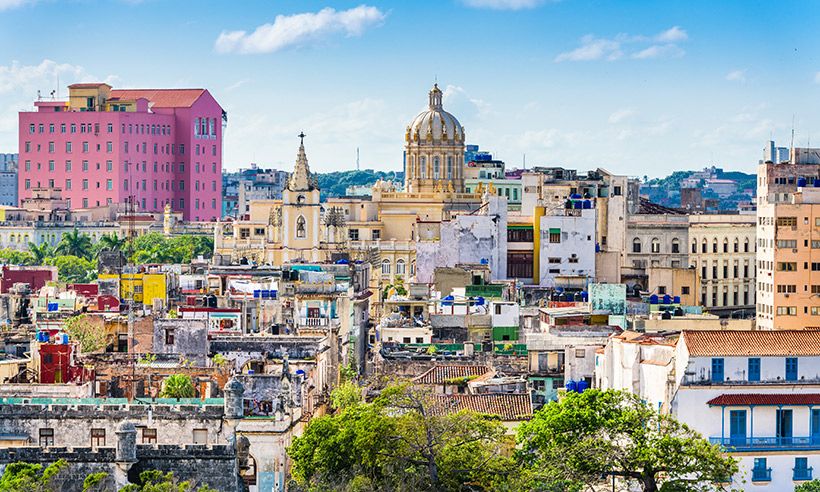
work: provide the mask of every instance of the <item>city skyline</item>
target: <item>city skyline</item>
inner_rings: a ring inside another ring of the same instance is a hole
[[[0,41],[15,48],[0,58],[0,150],[17,152],[17,111],[31,109],[38,90],[46,99],[54,89],[64,98],[71,82],[105,81],[117,88],[200,87],[210,90],[228,112],[224,160],[226,171],[256,164],[290,170],[296,155],[298,133],[305,130],[310,167],[318,172],[355,168],[358,146],[362,168],[401,171],[405,126],[426,106],[427,92],[435,80],[444,90],[444,105],[466,128],[467,142],[479,145],[515,167],[539,165],[559,165],[579,169],[603,167],[619,174],[661,176],[677,169],[695,169],[710,165],[753,173],[767,139],[788,147],[793,120],[796,146],[808,146],[820,126],[805,102],[820,90],[820,64],[812,53],[818,42],[793,28],[793,19],[810,17],[817,7],[793,2],[751,6],[744,3],[661,5],[633,2],[616,6],[601,2],[518,0],[462,0],[434,4],[309,2],[247,3],[240,10],[214,2],[197,11],[162,0],[105,2],[87,1],[68,2],[0,0]]]

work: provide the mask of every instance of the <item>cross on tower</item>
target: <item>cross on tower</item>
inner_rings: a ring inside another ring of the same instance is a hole
[[[297,135],[300,139],[300,144],[304,145],[303,144],[303,141],[305,136],[306,136],[303,131],[298,135]]]

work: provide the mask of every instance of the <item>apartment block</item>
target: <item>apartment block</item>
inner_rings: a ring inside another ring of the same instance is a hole
[[[38,101],[34,103],[36,111],[19,112],[19,162],[18,183],[20,199],[30,197],[33,189],[59,189],[72,208],[86,208],[133,201],[140,211],[162,211],[167,204],[173,211],[181,211],[185,220],[200,221],[216,220],[221,214],[222,122],[226,120],[225,112],[206,89],[114,89],[104,82],[69,85],[69,101]]]

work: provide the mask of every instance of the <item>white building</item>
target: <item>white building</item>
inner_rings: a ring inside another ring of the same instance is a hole
[[[554,214],[540,217],[539,279],[539,286],[576,286],[572,280],[577,280],[579,287],[585,287],[595,276],[596,210],[592,208],[585,209],[560,209]]]
[[[672,350],[669,338],[650,340],[644,335],[613,337],[596,361],[596,383],[603,389],[623,389],[639,395],[651,405],[671,413],[715,444],[721,445],[739,461],[739,472],[732,479],[732,486],[747,490],[786,491],[813,477],[813,467],[820,467],[820,330],[684,330]]]

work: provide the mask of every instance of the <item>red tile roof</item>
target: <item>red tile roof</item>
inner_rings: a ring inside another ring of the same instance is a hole
[[[768,356],[813,356],[820,355],[820,330],[779,330],[771,331],[749,330],[728,330],[724,331],[704,330],[683,331],[683,336],[690,355],[695,356],[747,356],[751,355]]]
[[[441,384],[452,383],[456,378],[474,379],[491,371],[491,369],[485,366],[475,365],[437,365],[412,380],[417,384]]]
[[[530,394],[526,393],[507,394],[495,393],[469,394],[435,395],[436,404],[434,412],[440,415],[450,413],[454,413],[466,409],[481,413],[498,416],[505,421],[525,420],[531,418],[533,414],[532,402]]]
[[[96,87],[105,86],[112,87],[108,84],[99,82],[101,83],[77,83],[67,86],[71,89],[98,88]]]
[[[707,404],[717,406],[769,405],[820,405],[820,394],[793,393],[785,394],[727,394],[721,395],[708,401]]]
[[[205,89],[117,89],[110,92],[110,98],[117,98],[121,100],[134,100],[140,98],[144,98],[153,103],[154,107],[191,107],[194,103],[205,91]]]

